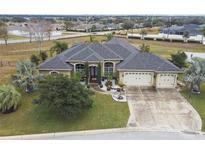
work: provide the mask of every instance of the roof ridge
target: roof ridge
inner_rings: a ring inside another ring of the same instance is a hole
[[[112,52],[114,54],[123,60],[123,58],[119,55],[117,54],[111,49],[105,45],[102,44],[102,46],[106,48]]]
[[[83,45],[87,45],[86,47],[81,49],[68,58],[68,60],[71,59],[71,58],[85,50],[85,49],[89,47],[87,46],[89,45],[85,44]]]
[[[123,66],[126,65],[127,63],[130,62],[131,59],[134,58],[137,54],[140,54],[136,52],[136,53],[131,53],[127,58],[123,60],[123,62],[119,64],[119,66]],[[123,62],[125,62],[123,63]]]
[[[95,54],[94,51],[93,53],[84,59],[85,60],[86,60],[91,57],[94,56],[99,59]]]
[[[105,59],[103,57],[96,52],[94,51],[96,50],[94,50],[90,47],[91,43],[90,45],[89,43],[88,48],[92,50],[94,54],[95,53],[97,57],[97,58],[101,59]]]

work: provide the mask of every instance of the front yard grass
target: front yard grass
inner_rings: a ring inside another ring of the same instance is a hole
[[[25,134],[46,133],[52,132],[73,131],[98,129],[114,128],[125,127],[127,123],[129,116],[129,111],[127,103],[120,103],[114,102],[110,96],[97,93],[92,97],[94,101],[93,107],[84,113],[83,113],[76,118],[71,120],[66,120],[58,117],[37,105],[32,104],[33,99],[39,95],[37,93],[31,94],[26,94],[24,93],[22,97],[22,103],[17,111],[9,114],[0,114],[0,136]]]
[[[205,84],[203,84],[201,88],[201,94],[194,94],[190,93],[190,92],[187,88],[183,88],[185,89],[181,92],[183,96],[187,99],[196,110],[199,114],[202,120],[202,131],[205,131]]]

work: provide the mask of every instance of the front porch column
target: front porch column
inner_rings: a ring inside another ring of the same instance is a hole
[[[115,73],[116,69],[115,70],[116,65],[115,61],[114,63],[113,61],[113,73]]]
[[[76,64],[73,64],[74,70],[73,68],[75,74],[76,70]]]
[[[104,77],[104,62],[102,62],[102,74]]]

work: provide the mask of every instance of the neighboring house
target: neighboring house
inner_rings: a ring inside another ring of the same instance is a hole
[[[85,67],[85,62],[89,62],[89,82],[97,82],[97,73],[98,65],[100,62],[102,71],[102,76],[106,76],[106,74],[118,74],[119,81],[129,86],[154,86],[157,88],[175,88],[177,81],[177,74],[182,72],[180,69],[170,62],[155,55],[151,53],[145,52],[141,52],[133,46],[124,40],[118,38],[114,38],[108,42],[102,44],[98,43],[90,43],[80,44],[72,47],[68,49],[62,53],[50,59],[43,63],[39,66],[39,70],[41,74],[50,74],[60,72],[69,75],[70,77],[72,73],[84,71]]]
[[[161,30],[161,33],[167,34],[182,35],[186,32],[188,32],[190,36],[201,35],[201,31],[203,26],[202,25],[192,24],[189,24],[181,26],[173,25],[171,27],[165,28]]]

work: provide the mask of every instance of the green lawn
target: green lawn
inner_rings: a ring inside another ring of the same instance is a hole
[[[110,96],[97,93],[93,96],[94,103],[92,108],[81,115],[79,117],[72,120],[64,120],[53,115],[49,113],[46,109],[42,109],[39,105],[35,105],[31,103],[33,98],[37,97],[39,94],[23,94],[23,100],[21,105],[17,111],[13,113],[7,114],[0,114],[0,136],[11,135],[23,134],[44,133],[52,132],[69,131],[87,130],[96,129],[114,128],[121,127],[125,127],[127,123],[129,116],[129,111],[127,103],[120,103],[114,102]]]
[[[201,94],[194,94],[190,93],[190,91],[186,89],[185,89],[181,92],[184,97],[190,102],[192,106],[196,109],[200,116],[202,120],[202,131],[205,131],[205,84],[203,84],[201,88]]]

